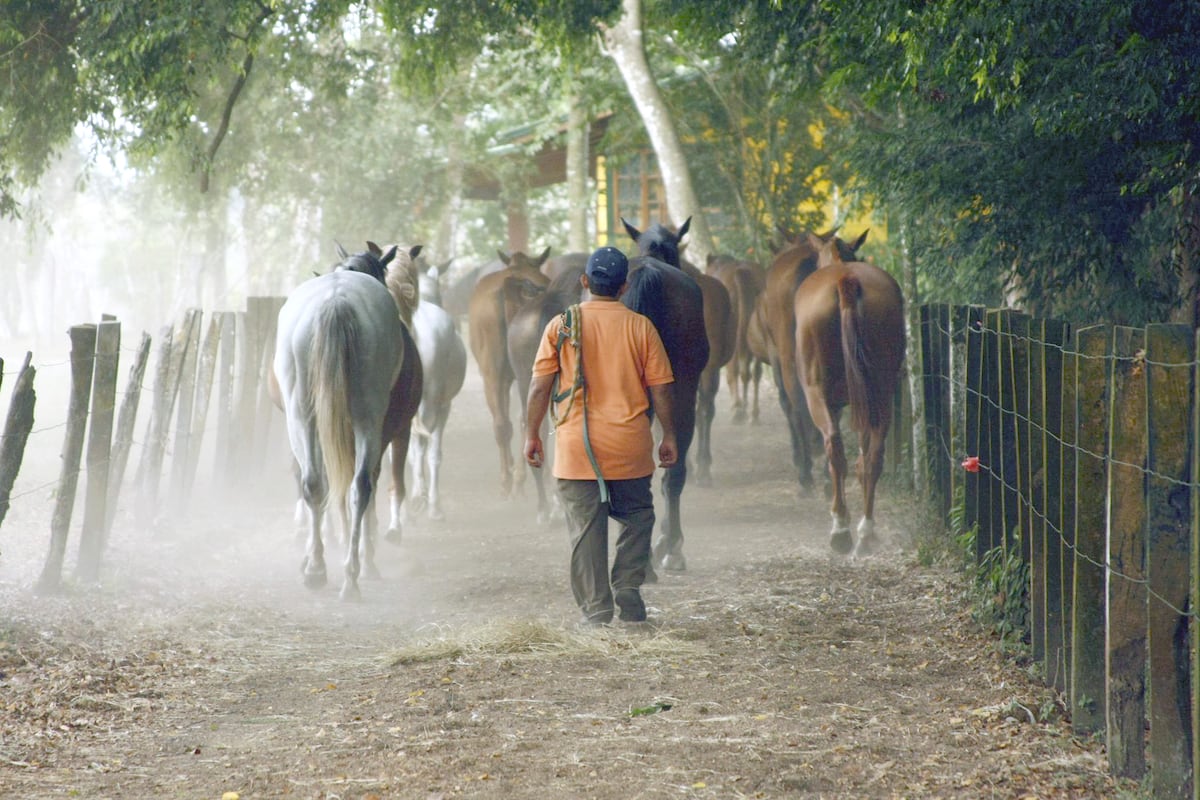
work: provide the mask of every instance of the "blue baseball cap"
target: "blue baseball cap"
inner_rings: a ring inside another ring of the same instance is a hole
[[[590,283],[597,284],[602,288],[617,289],[625,283],[628,272],[628,260],[624,253],[613,247],[606,246],[598,249],[589,256],[586,267],[586,274]]]

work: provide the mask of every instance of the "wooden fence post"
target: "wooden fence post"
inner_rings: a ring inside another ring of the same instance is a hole
[[[1151,779],[1154,798],[1188,798],[1192,793],[1191,734],[1189,677],[1190,669],[1188,617],[1190,533],[1191,516],[1188,454],[1196,439],[1189,428],[1192,404],[1191,368],[1195,358],[1192,327],[1183,325],[1149,325],[1145,332],[1145,346],[1148,448],[1146,489],[1148,514],[1146,564],[1149,592],[1148,625]]]
[[[105,543],[111,531],[133,442],[133,437],[145,370],[151,345],[150,335],[143,332],[127,381],[124,397],[118,417],[113,443],[112,462],[109,479],[109,494],[106,506],[106,518],[104,532]]]
[[[1064,390],[1066,383],[1064,349],[1067,332],[1065,323],[1046,319],[1041,325],[1042,353],[1040,372],[1042,411],[1042,500],[1046,515],[1039,526],[1045,549],[1045,649],[1044,668],[1047,684],[1061,693],[1067,687],[1064,643],[1067,639],[1064,628],[1067,619],[1064,596],[1069,585],[1063,574],[1063,557],[1069,551],[1064,545],[1064,517],[1063,420]]]
[[[71,394],[69,402],[67,424],[62,453],[62,468],[51,523],[51,540],[46,562],[36,588],[40,592],[55,592],[61,587],[61,575],[79,474],[95,358],[96,326],[89,324],[72,327],[69,331],[71,343]]]
[[[194,487],[211,397],[220,340],[221,320],[213,314],[198,353],[195,388],[195,401],[190,438],[191,443],[183,474],[182,496],[185,504],[189,502]]]
[[[1059,528],[1063,544],[1060,561],[1062,580],[1062,648],[1063,655],[1062,690],[1069,693],[1073,658],[1073,622],[1076,516],[1078,497],[1076,490],[1077,428],[1077,374],[1079,358],[1072,343],[1073,337],[1070,328],[1064,325],[1061,340],[1063,344],[1062,374],[1061,425],[1062,445],[1060,451],[1062,480],[1060,485],[1061,499],[1059,506],[1061,517]]]
[[[925,304],[918,309],[920,322],[920,349],[922,390],[924,397],[924,407],[923,434],[925,442],[926,463],[914,464],[924,475],[919,484],[926,486],[931,494],[936,497],[937,481],[935,477],[941,457],[942,449],[939,445],[940,431],[937,426],[938,420],[938,386],[940,382],[940,372],[938,366],[936,320],[934,308],[931,304]]]
[[[2,524],[10,505],[11,491],[23,460],[23,455],[34,421],[33,415],[36,399],[33,386],[36,370],[31,364],[32,353],[28,351],[13,389],[2,442],[0,440],[0,524]],[[0,373],[3,364],[0,360]]]
[[[87,479],[76,573],[81,582],[94,582],[98,579],[105,534],[111,465],[113,425],[116,402],[116,388],[121,332],[120,322],[103,320],[97,327],[93,384],[87,453]]]
[[[1106,718],[1105,659],[1105,503],[1100,502],[1107,490],[1108,421],[1111,333],[1107,326],[1099,325],[1078,330],[1075,337],[1076,369],[1076,475],[1075,556],[1073,565],[1070,709],[1073,730],[1080,734],[1089,734],[1102,729]]]
[[[197,367],[202,313],[198,308],[187,309],[182,327],[182,357],[179,368],[177,409],[171,475],[171,508],[181,513],[187,508],[187,476],[192,450],[199,443],[192,440],[194,411],[196,396]]]
[[[160,335],[154,385],[154,404],[148,432],[144,456],[139,466],[139,515],[144,526],[152,524],[158,510],[158,493],[167,438],[167,432],[177,386],[177,359],[175,355],[179,349],[173,346],[175,337],[173,328],[169,326],[163,329]]]
[[[982,402],[983,406],[980,461],[986,474],[986,489],[980,493],[980,524],[977,552],[978,561],[982,564],[992,550],[1005,544],[1003,476],[999,384],[1001,327],[999,310],[987,310],[986,317],[981,387],[983,392]]]
[[[1026,489],[1024,494],[1027,505],[1023,507],[1022,526],[1030,541],[1030,600],[1032,643],[1033,657],[1044,665],[1047,651],[1049,616],[1048,584],[1050,580],[1049,551],[1045,521],[1045,486],[1046,382],[1045,365],[1047,347],[1045,339],[1046,320],[1034,319],[1029,322],[1028,335],[1027,388],[1025,394],[1026,420],[1026,453],[1021,458]]]
[[[219,476],[224,489],[236,484],[237,477],[234,468],[236,463],[235,434],[237,423],[235,392],[236,380],[237,312],[224,311],[213,314],[219,325],[219,357],[217,387],[217,416],[216,444],[213,467],[215,476]]]
[[[1111,374],[1109,500],[1106,585],[1108,606],[1106,642],[1107,736],[1108,757],[1114,774],[1139,780],[1146,771],[1144,732],[1146,719],[1145,694],[1147,604],[1145,555],[1147,514],[1144,485],[1146,457],[1145,335],[1143,330],[1117,326],[1113,332],[1113,368]]]
[[[986,436],[987,409],[984,383],[985,379],[985,357],[984,309],[978,306],[972,306],[967,309],[967,326],[965,342],[964,455],[979,458],[985,468],[984,452]],[[986,551],[982,548],[985,521],[984,517],[988,477],[987,472],[966,472],[964,479],[965,523],[967,527],[978,526],[978,535],[976,543],[978,561]]]

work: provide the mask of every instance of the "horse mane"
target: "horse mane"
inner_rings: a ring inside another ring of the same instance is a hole
[[[641,262],[640,267],[629,271],[626,289],[621,299],[627,307],[649,318],[661,335],[668,330],[666,314],[665,289],[660,269],[670,267],[654,259],[638,258],[631,263],[631,267]]]
[[[420,302],[420,283],[416,258],[420,250],[420,245],[410,249],[398,248],[397,255],[388,266],[385,282],[396,304],[399,315],[405,326],[411,329],[413,315]]]

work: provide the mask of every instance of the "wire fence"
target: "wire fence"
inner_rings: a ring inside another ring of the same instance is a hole
[[[966,524],[976,528],[976,555],[981,563],[997,550],[1016,553],[1028,568],[1027,607],[1031,645],[1049,684],[1067,694],[1073,726],[1079,733],[1105,733],[1112,772],[1137,779],[1149,772],[1155,797],[1192,797],[1199,759],[1192,734],[1200,721],[1200,700],[1192,677],[1200,664],[1196,627],[1200,510],[1196,444],[1200,407],[1195,389],[1200,371],[1196,333],[1189,326],[1153,325],[1142,328],[1100,325],[1071,330],[1064,322],[974,306],[929,305],[921,308],[921,353],[930,487],[945,511],[961,498]]]
[[[206,316],[198,309],[188,309],[181,319],[159,331],[150,375],[152,337],[143,332],[136,347],[122,341],[121,322],[110,317],[70,328],[70,357],[36,364],[30,351],[19,369],[0,364],[0,380],[11,385],[9,410],[0,439],[0,527],[9,511],[24,504],[42,507],[51,499],[50,540],[37,590],[49,593],[61,590],[69,540],[77,535],[78,545],[74,579],[82,583],[97,582],[108,537],[118,510],[132,515],[141,528],[152,528],[160,516],[186,514],[204,452],[213,484],[225,491],[252,486],[267,454],[272,416],[265,377],[274,339],[275,319],[284,298],[250,297],[244,310],[213,312]],[[68,386],[68,397],[37,398],[41,386]],[[123,388],[118,386],[121,370],[127,375]]]

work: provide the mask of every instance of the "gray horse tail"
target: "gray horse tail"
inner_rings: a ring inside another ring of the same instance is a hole
[[[317,432],[333,497],[343,504],[355,471],[355,442],[350,406],[349,391],[352,383],[349,374],[359,349],[352,305],[346,302],[335,301],[322,307],[317,320],[312,345],[313,366],[310,372],[311,395],[314,399]]]

